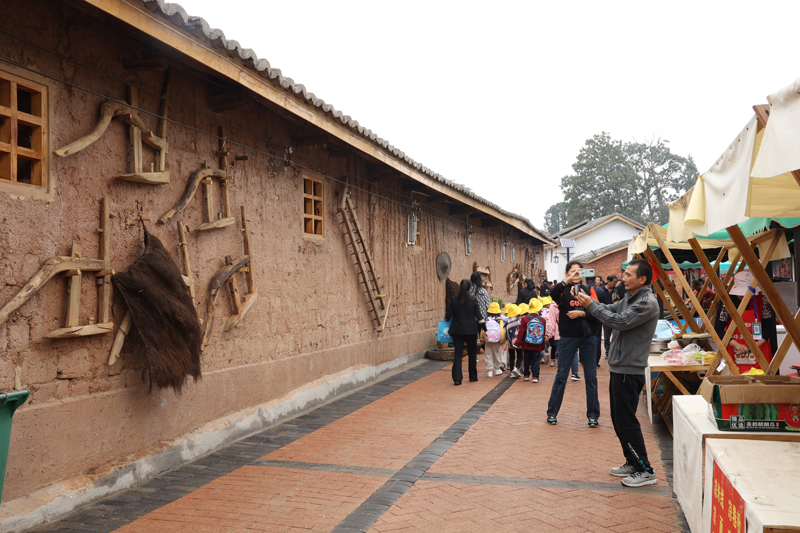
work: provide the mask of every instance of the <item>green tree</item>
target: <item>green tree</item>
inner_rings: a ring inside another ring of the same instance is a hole
[[[626,143],[612,139],[608,133],[603,132],[587,140],[581,149],[573,166],[574,175],[566,176],[560,181],[565,200],[549,208],[545,216],[546,231],[552,233],[585,220],[599,218],[616,212],[642,223],[651,222],[662,224],[668,221],[667,203],[677,198],[692,186],[697,170],[691,156],[685,158],[671,152],[668,141],[656,137],[648,141]]]
[[[641,220],[643,204],[637,190],[637,176],[629,163],[623,142],[611,139],[609,133],[603,132],[586,141],[573,165],[574,175],[562,178],[561,188],[568,206],[565,222],[566,227],[588,219],[598,218],[616,212],[637,220]]]
[[[566,202],[560,202],[553,205],[545,212],[545,231],[551,235],[556,233],[565,227],[568,205]]]
[[[630,165],[636,173],[638,178],[638,195],[644,208],[643,218],[658,224],[665,224],[669,218],[667,203],[676,199],[680,196],[694,184],[694,177],[697,173],[697,169],[691,157],[685,158],[672,153],[666,140],[654,138],[641,143],[632,142],[625,145],[625,151]]]

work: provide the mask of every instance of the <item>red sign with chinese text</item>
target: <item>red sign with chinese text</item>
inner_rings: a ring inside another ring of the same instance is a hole
[[[711,533],[745,533],[745,518],[744,513],[746,503],[714,461],[713,470],[713,480],[711,526]]]

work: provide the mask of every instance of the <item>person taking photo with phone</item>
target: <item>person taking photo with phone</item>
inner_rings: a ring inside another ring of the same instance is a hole
[[[599,345],[597,334],[599,323],[585,310],[585,306],[577,298],[577,294],[586,294],[591,301],[593,294],[596,301],[596,295],[589,287],[581,284],[582,263],[578,261],[570,261],[566,266],[566,278],[551,289],[551,298],[559,305],[559,353],[556,377],[552,387],[547,409],[547,422],[552,425],[556,424],[572,362],[577,352],[584,370],[588,425],[594,428],[598,427],[598,420],[600,412],[597,383],[597,352]]]
[[[609,391],[611,420],[616,434],[620,442],[626,462],[623,466],[610,469],[611,475],[621,477],[623,486],[638,487],[657,483],[656,475],[648,460],[647,453],[640,425],[636,413],[641,391],[645,384],[644,372],[647,365],[651,343],[660,314],[658,305],[649,287],[653,274],[651,266],[644,259],[633,259],[628,265],[623,275],[623,282],[628,292],[623,299],[610,305],[602,304],[583,294],[578,294],[577,298],[589,314],[617,331],[612,340],[609,357],[610,379]]]

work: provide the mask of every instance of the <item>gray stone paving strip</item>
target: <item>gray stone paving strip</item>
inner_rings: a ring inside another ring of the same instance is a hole
[[[108,533],[184,496],[210,482],[258,460],[262,457],[418,380],[430,375],[450,362],[426,360],[420,364],[357,390],[312,409],[306,413],[276,424],[257,433],[226,446],[206,456],[159,475],[143,485],[121,492],[78,509],[60,520],[31,529],[29,533],[57,532],[62,533],[87,532]]]
[[[525,478],[509,477],[432,473],[425,472],[420,480],[431,481],[488,485],[514,486],[521,487],[570,489],[610,492],[628,492],[661,495],[671,495],[671,490],[667,487],[654,485],[637,488],[624,487],[620,482],[612,483],[541,479],[537,478]]]
[[[274,460],[262,460],[251,462],[249,466],[258,466],[288,468],[307,470],[359,474],[388,478],[396,474],[396,470],[346,465],[342,465]]]
[[[336,533],[345,533],[366,532],[392,506],[397,502],[404,493],[414,485],[439,458],[451,448],[510,387],[514,381],[510,379],[502,379],[498,384],[437,438],[424,450],[408,463],[337,526],[332,531]]]

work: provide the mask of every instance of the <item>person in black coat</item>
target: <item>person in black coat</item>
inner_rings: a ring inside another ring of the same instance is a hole
[[[529,278],[524,280],[525,287],[518,291],[518,296],[516,301],[516,305],[520,305],[522,303],[528,304],[532,298],[538,297],[538,294],[536,290],[535,285],[532,279]]]
[[[449,332],[452,337],[455,350],[452,368],[452,378],[455,385],[461,385],[463,378],[462,365],[463,349],[466,344],[468,359],[468,366],[469,382],[478,382],[477,365],[477,337],[478,329],[486,330],[485,321],[477,300],[469,294],[473,284],[467,279],[462,279],[459,294],[453,299],[445,317],[445,321],[451,321]]]

